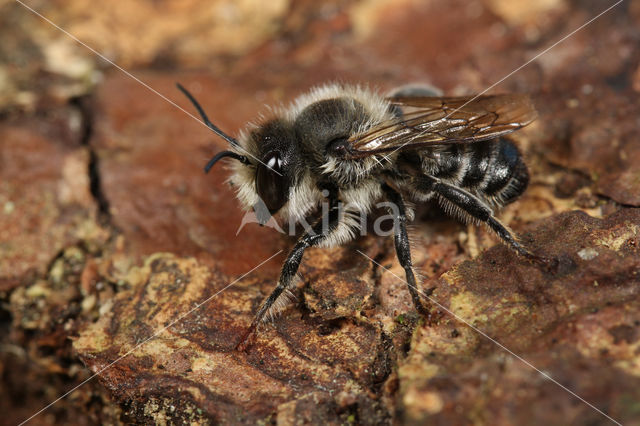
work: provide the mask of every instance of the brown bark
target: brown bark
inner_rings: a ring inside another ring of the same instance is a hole
[[[493,92],[530,92],[539,111],[538,121],[513,136],[526,155],[533,182],[525,194],[499,214],[535,252],[560,259],[557,269],[545,271],[517,257],[484,229],[457,224],[434,205],[418,206],[413,228],[413,260],[423,274],[421,289],[431,298],[432,318],[426,322],[415,313],[390,240],[369,235],[335,249],[309,249],[304,258],[295,301],[273,322],[262,325],[255,344],[244,353],[233,350],[260,303],[273,288],[291,239],[251,223],[236,235],[242,216],[221,166],[205,176],[201,171],[208,158],[225,146],[203,126],[117,69],[105,69],[104,64],[17,4],[0,5],[0,54],[9,60],[0,67],[0,255],[0,409],[8,425],[22,421],[96,372],[101,374],[33,419],[34,424],[146,422],[376,424],[605,424],[606,417],[543,375],[547,375],[614,419],[627,425],[640,423],[640,296],[638,135],[640,56],[637,49],[640,7],[626,1],[503,82]],[[128,66],[138,78],[188,111],[194,111],[173,85],[177,80],[193,91],[216,124],[231,134],[266,110],[261,105],[287,102],[311,86],[333,80],[367,83],[384,91],[409,82],[429,82],[452,96],[480,92],[606,8],[597,2],[415,1],[277,2],[267,11],[217,0],[213,16],[201,12],[213,3],[193,1],[193,8],[142,1],[122,9],[91,7],[80,1],[33,6],[101,52]],[[235,280],[279,251],[283,252],[242,279]],[[236,38],[234,43],[221,43],[224,33]]]

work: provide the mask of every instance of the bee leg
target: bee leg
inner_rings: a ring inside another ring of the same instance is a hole
[[[262,304],[250,326],[236,346],[236,350],[245,351],[251,344],[255,335],[258,325],[263,322],[270,312],[272,308],[277,307],[282,297],[286,297],[286,291],[292,286],[304,252],[306,248],[318,245],[323,241],[338,227],[340,218],[339,209],[339,202],[338,197],[330,193],[328,215],[328,220],[319,219],[309,231],[302,235],[288,255],[283,265],[277,286]]]
[[[421,190],[433,191],[443,199],[470,216],[475,219],[486,223],[502,240],[519,254],[531,261],[549,267],[554,263],[554,260],[539,256],[534,254],[525,248],[518,240],[514,233],[505,226],[495,217],[491,208],[476,196],[465,190],[456,186],[446,183],[436,178],[429,176],[424,176],[418,179]]]
[[[386,184],[383,184],[382,188],[388,199],[397,210],[390,208],[391,214],[395,215],[394,220],[394,239],[397,257],[405,272],[407,284],[416,310],[422,315],[428,315],[428,311],[421,302],[411,260],[411,249],[406,226],[407,219],[405,206],[401,194]]]

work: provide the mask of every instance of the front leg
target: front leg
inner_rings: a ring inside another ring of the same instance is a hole
[[[343,219],[339,208],[340,204],[336,193],[333,190],[329,195],[329,201],[328,220],[319,219],[313,226],[311,230],[302,235],[288,255],[283,265],[278,283],[276,287],[273,291],[261,305],[250,326],[236,347],[236,349],[243,351],[249,347],[255,335],[258,325],[264,321],[266,317],[270,314],[273,308],[279,305],[279,301],[286,297],[285,293],[293,284],[295,276],[297,272],[306,248],[319,245],[340,228],[340,224]]]
[[[423,315],[427,315],[428,311],[422,304],[419,295],[411,259],[411,249],[406,226],[407,217],[406,216],[406,209],[401,194],[386,184],[382,184],[382,188],[390,202],[397,207],[397,210],[390,209],[394,217],[394,239],[397,257],[405,272],[408,288],[412,298],[415,307],[418,312]]]

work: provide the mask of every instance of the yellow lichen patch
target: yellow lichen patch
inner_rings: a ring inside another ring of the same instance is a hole
[[[25,296],[32,299],[37,298],[43,297],[47,297],[51,293],[51,289],[47,285],[46,281],[40,280],[35,283],[35,284],[31,286],[26,288],[25,292]]]
[[[529,223],[566,211],[579,210],[584,212],[590,216],[600,218],[602,217],[602,210],[600,206],[589,208],[583,207],[577,204],[575,198],[560,198],[555,195],[554,187],[550,185],[531,185],[518,201],[509,205],[500,213],[500,217],[505,223],[509,223],[516,217],[521,221]]]
[[[425,361],[423,357],[414,355],[409,359],[407,363],[399,367],[398,374],[399,379],[411,381],[412,380],[427,380],[435,376],[439,373],[443,371],[443,367]]]
[[[78,149],[66,155],[63,162],[62,169],[62,177],[58,182],[57,195],[58,199],[61,203],[66,205],[73,204],[79,204],[86,208],[91,208],[93,202],[90,190],[90,185],[89,176],[85,171],[89,162],[89,152],[85,149]]]
[[[150,273],[150,269],[147,265],[143,265],[145,266],[139,267],[135,266],[127,270],[123,275],[121,279],[133,287],[136,287],[142,284],[148,279]]]
[[[616,361],[614,364],[616,367],[627,372],[628,373],[640,378],[640,355],[637,355],[633,358],[624,360]],[[640,344],[634,345],[634,353],[640,354]]]
[[[276,397],[283,397],[291,393],[280,381],[254,370],[251,374],[246,374],[246,365],[231,354],[211,353],[202,352],[192,359],[192,371],[187,375],[196,382],[205,384],[208,388],[217,390],[220,394],[230,398],[232,397],[244,402],[250,401],[254,392],[268,393]]]
[[[601,358],[603,354],[614,361],[615,366],[629,374],[640,377],[640,338],[634,337],[630,340],[623,338],[616,339],[614,330],[626,328],[629,330],[634,330],[635,326],[630,326],[623,324],[612,325],[610,321],[612,321],[613,310],[605,310],[601,316],[589,317],[584,318],[575,325],[575,331],[576,347],[581,354],[585,357],[595,359]]]
[[[482,300],[482,298],[471,292],[462,292],[452,296],[450,303],[450,311],[457,317],[472,325],[487,323],[488,317],[483,307],[488,303]]]
[[[188,348],[191,344],[188,340],[177,337],[167,336],[166,331],[162,331],[162,327],[156,331],[157,336],[149,339],[142,345],[138,346],[132,353],[133,356],[137,356],[139,357],[151,355],[155,357],[161,357],[157,360],[163,360],[164,358],[173,356],[174,352],[184,348]]]
[[[434,353],[448,355],[466,355],[477,346],[479,337],[478,333],[465,325],[461,324],[455,331],[457,337],[452,338],[453,329],[446,327],[423,327],[416,331],[414,339],[414,352],[424,355]]]
[[[457,268],[454,268],[441,275],[441,279],[445,280],[451,287],[458,287],[461,282],[462,277],[458,271]]]
[[[397,10],[402,6],[410,5],[419,1],[415,0],[363,0],[355,3],[351,8],[350,13],[350,17],[352,21],[353,31],[357,38],[365,38],[370,35],[379,26],[378,23],[380,19],[388,15],[390,11]]]
[[[108,240],[109,232],[107,228],[102,227],[96,222],[94,218],[86,218],[77,220],[74,234],[77,238],[86,242],[87,246],[91,247],[95,247],[99,246]]]
[[[508,23],[512,25],[521,25],[535,21],[541,15],[554,11],[558,12],[566,9],[566,3],[562,0],[541,0],[530,2],[516,2],[508,0],[491,0],[486,3],[490,9]]]
[[[629,223],[621,230],[616,231],[610,233],[595,240],[596,243],[603,246],[618,252],[622,246],[628,241],[633,238],[637,238],[638,234],[640,230],[640,226],[633,224]]]
[[[43,12],[50,15],[52,20],[63,26],[80,39],[127,67],[151,63],[155,57],[166,51],[167,46],[176,44],[176,40],[183,40],[173,53],[185,62],[199,61],[204,51],[209,53],[240,54],[264,42],[273,35],[290,6],[288,0],[280,0],[265,2],[254,0],[214,0],[205,4],[194,0],[178,2],[158,3],[151,1],[116,4],[107,2],[99,5],[76,1],[68,4],[64,15],[55,9]],[[63,49],[48,51],[48,64],[55,64],[68,58],[69,54]],[[76,73],[84,69],[80,64]],[[136,48],[130,41],[135,40]],[[235,37],[228,37],[232,32]]]
[[[418,418],[426,414],[431,415],[435,414],[441,411],[444,406],[444,402],[441,396],[437,392],[424,390],[420,390],[416,388],[410,388],[405,394],[403,398],[403,402],[408,411],[410,412],[412,417]]]
[[[514,330],[522,324],[518,319],[529,315],[529,311],[522,297],[515,292],[508,298],[504,297],[498,301],[485,298],[471,292],[463,292],[452,296],[450,303],[450,311],[460,320],[475,327],[483,328],[483,325],[489,323],[492,329],[501,328],[503,332],[509,332]]]
[[[87,353],[100,353],[105,351],[110,348],[113,343],[113,339],[105,333],[97,333],[93,334],[83,333],[81,335],[73,340],[73,346],[75,351]],[[102,317],[95,325],[106,325],[106,321],[102,318],[108,318],[106,317]]]
[[[74,347],[80,351],[86,350],[101,352],[116,343],[122,346],[119,353],[124,353],[155,334],[160,332],[160,336],[146,343],[150,349],[154,348],[153,343],[163,339],[165,327],[180,317],[181,312],[176,313],[176,308],[181,306],[175,290],[180,285],[173,276],[165,271],[152,274],[152,266],[156,261],[176,265],[180,264],[183,271],[189,271],[189,278],[193,283],[193,287],[199,290],[206,285],[206,277],[210,276],[206,267],[197,267],[197,262],[193,259],[182,259],[166,253],[157,253],[148,257],[142,266],[134,266],[127,270],[112,270],[121,282],[125,283],[130,287],[130,291],[120,293],[115,299],[104,304],[100,310],[100,319],[81,334],[74,343]],[[144,299],[138,305],[126,303],[138,292],[139,287],[146,284]],[[118,331],[113,335],[104,332],[110,325],[115,308],[118,313]],[[139,316],[141,312],[149,314],[151,318],[145,319],[143,329],[129,329],[134,324],[141,325]],[[188,295],[194,296],[200,293],[196,292]]]

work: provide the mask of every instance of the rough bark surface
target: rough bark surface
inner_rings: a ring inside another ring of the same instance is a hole
[[[278,317],[260,328],[256,342],[245,352],[233,350],[263,298],[273,289],[291,238],[250,223],[240,229],[242,216],[221,166],[204,176],[201,166],[225,144],[185,113],[195,111],[173,85],[179,81],[194,93],[216,124],[232,134],[267,110],[263,104],[287,103],[311,86],[333,80],[367,83],[384,91],[406,83],[427,82],[454,96],[482,91],[608,7],[607,3],[552,0],[543,2],[481,1],[277,1],[264,10],[262,2],[190,1],[178,6],[148,0],[118,8],[75,1],[28,4],[129,70],[142,81],[186,111],[181,110],[121,72],[106,65],[16,2],[0,3],[0,97],[0,410],[0,423],[18,424],[97,372],[97,376],[32,419],[33,424],[157,423],[336,424],[603,424],[640,424],[640,153],[640,53],[640,2],[624,2],[510,77],[491,91],[531,93],[540,115],[537,121],[513,136],[526,156],[533,181],[525,194],[499,214],[534,252],[558,258],[558,267],[545,271],[517,257],[484,228],[459,224],[434,205],[418,206],[412,229],[414,262],[423,275],[420,287],[433,313],[428,321],[415,314],[391,240],[370,235],[335,249],[309,249],[304,258],[293,303]]]

